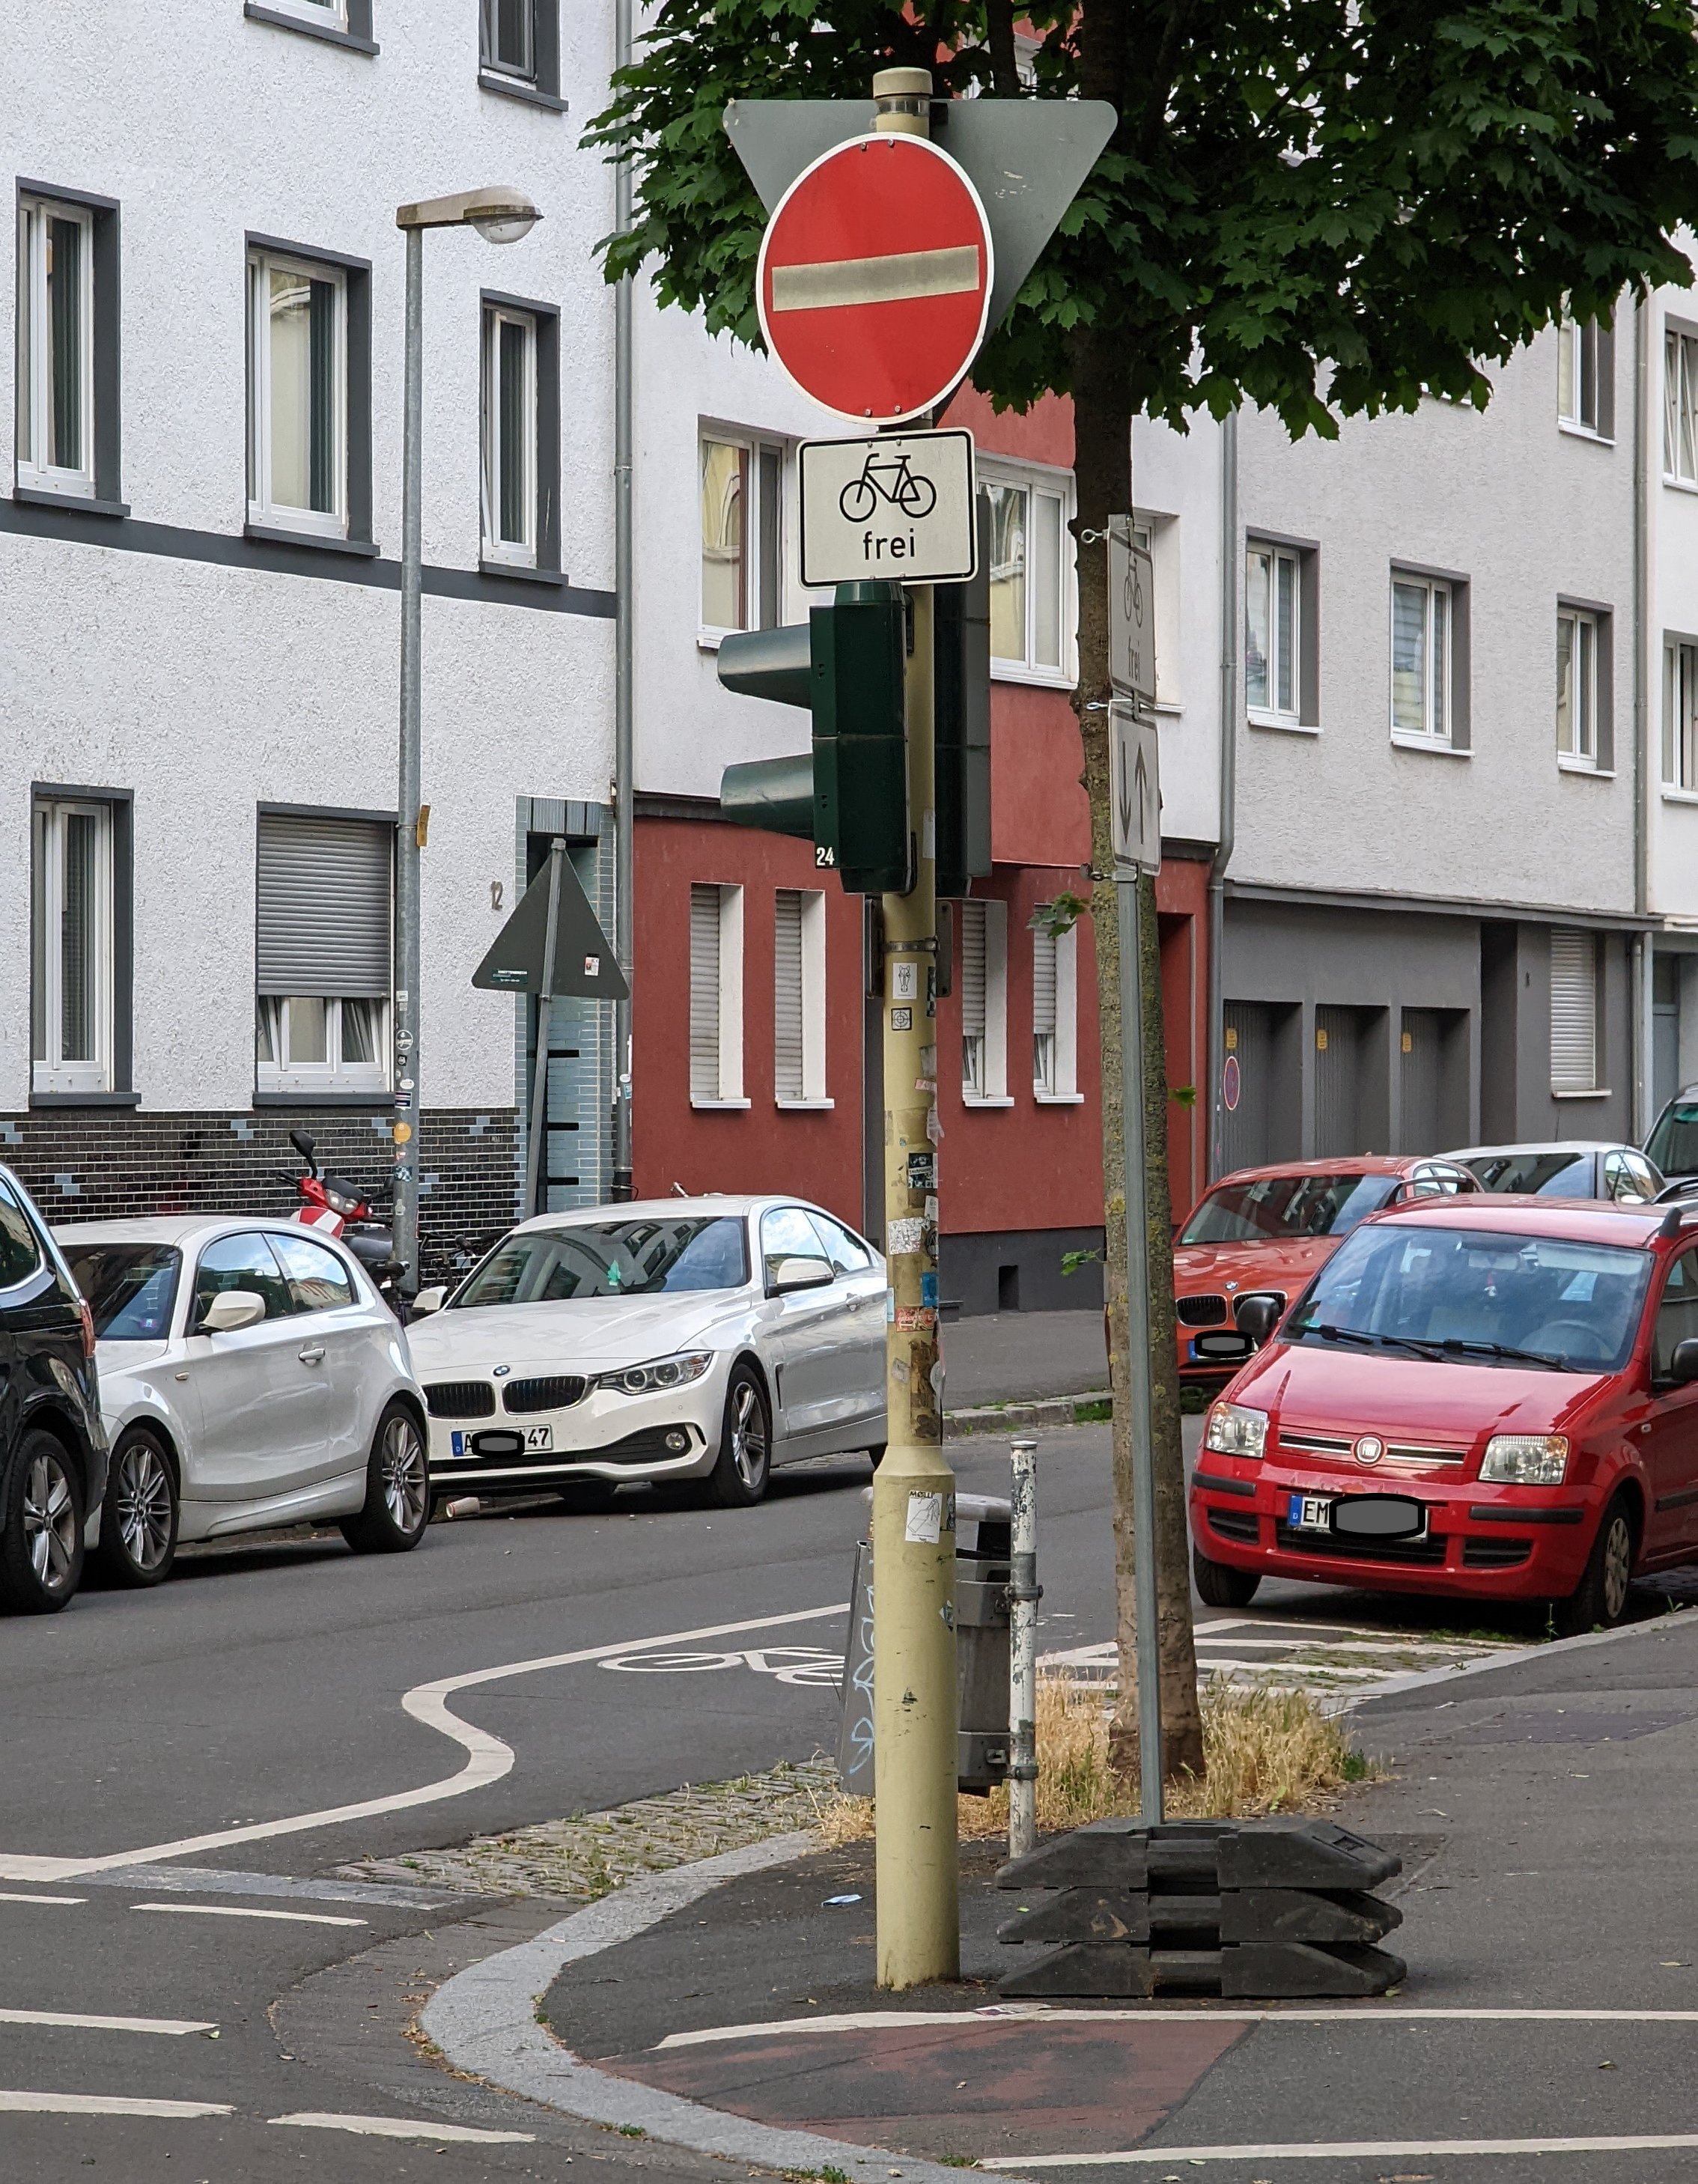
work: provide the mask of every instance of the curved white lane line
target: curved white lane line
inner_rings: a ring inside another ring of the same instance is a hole
[[[411,1790],[270,1821],[232,1827],[93,1858],[0,1857],[0,1878],[58,1880],[144,1864],[161,1863],[228,1846],[317,1830],[428,1804],[469,1793],[502,1779],[515,1765],[515,1755],[508,1743],[457,1716],[446,1702],[451,1696],[481,1685],[611,1658],[827,1618],[849,1613],[849,1602],[579,1649],[437,1679],[409,1690],[401,1703],[409,1716],[464,1747],[468,1758],[458,1772]]]

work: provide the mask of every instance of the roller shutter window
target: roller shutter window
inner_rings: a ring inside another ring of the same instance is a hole
[[[1591,1091],[1596,1089],[1596,945],[1595,934],[1582,930],[1556,928],[1550,934],[1550,1011],[1551,1085],[1554,1092]]]
[[[960,905],[959,920],[960,957],[959,970],[960,993],[962,1053],[962,1089],[966,1095],[983,1096],[985,1091],[987,1006],[986,954],[986,904],[969,899]]]
[[[1055,1095],[1060,1090],[1057,1067],[1057,940],[1054,934],[1038,927],[1033,931],[1033,1014],[1034,1089],[1040,1095]],[[1051,905],[1039,905],[1039,915],[1046,913]]]
[[[799,890],[778,889],[775,905],[775,1021],[774,1024],[775,1095],[780,1100],[799,1101],[807,1096],[804,1056],[803,896]]]
[[[692,885],[690,898],[690,1089],[693,1100],[715,1101],[721,1096],[721,890],[717,885]]]
[[[387,1086],[387,1015],[392,979],[393,827],[385,823],[302,813],[261,813],[259,822],[256,952],[259,1089],[281,1091],[325,1089],[381,1090]]]

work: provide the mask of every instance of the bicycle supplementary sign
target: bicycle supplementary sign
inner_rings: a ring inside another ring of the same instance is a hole
[[[1133,705],[1115,699],[1110,710],[1112,844],[1118,878],[1131,872],[1158,872],[1161,861],[1158,733],[1155,722],[1141,717]]]
[[[1108,540],[1111,684],[1116,692],[1154,702],[1157,694],[1153,560],[1148,549],[1133,541],[1127,518],[1111,517]]]
[[[766,345],[788,378],[815,401],[846,416],[897,423],[929,411],[965,375],[986,332],[994,266],[990,228],[977,191],[953,159],[923,137],[872,133],[837,146],[805,167],[781,197],[763,237],[757,269],[757,309]]]
[[[803,443],[799,454],[800,569],[802,584],[811,588],[875,577],[915,582],[965,582],[976,573],[977,526],[974,518],[974,448],[971,434],[962,430],[933,432],[888,433],[871,438]]]

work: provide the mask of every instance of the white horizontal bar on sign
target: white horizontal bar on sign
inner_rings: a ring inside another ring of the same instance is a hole
[[[776,313],[914,300],[972,292],[980,286],[981,254],[977,246],[967,245],[871,257],[773,266],[771,308]]]

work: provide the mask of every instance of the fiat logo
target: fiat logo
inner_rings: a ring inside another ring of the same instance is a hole
[[[1364,1466],[1372,1466],[1379,1462],[1385,1453],[1385,1445],[1380,1438],[1371,1435],[1365,1435],[1357,1439],[1354,1446],[1355,1459]]]

